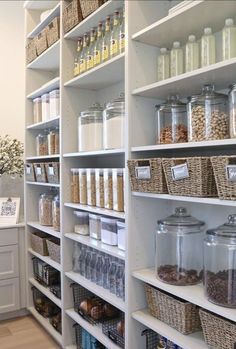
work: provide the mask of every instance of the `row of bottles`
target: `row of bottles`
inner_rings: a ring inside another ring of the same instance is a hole
[[[90,33],[85,33],[83,37],[78,39],[78,43],[76,56],[74,62],[74,76],[81,74],[91,69],[123,52],[125,48],[125,14],[124,10],[123,13],[117,10],[113,16],[113,23],[111,23],[111,17],[107,16],[105,24],[105,31],[104,29],[103,22],[99,22],[97,29],[93,28],[91,29]]]
[[[216,63],[216,47],[215,36],[212,32],[211,28],[208,27],[204,29],[204,33],[199,43],[196,39],[195,35],[189,35],[185,48],[185,53],[179,41],[175,41],[170,52],[165,48],[160,48],[160,54],[158,58],[158,81],[179,75],[185,72],[189,72],[199,68],[208,66],[212,64]],[[222,31],[222,59],[225,60],[236,57],[236,27],[232,18],[225,19],[225,25]]]

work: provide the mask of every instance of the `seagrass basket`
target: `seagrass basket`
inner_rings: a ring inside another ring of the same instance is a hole
[[[60,36],[60,19],[59,17],[55,17],[48,25],[46,28],[46,34],[48,45],[48,47],[52,46],[55,42],[59,40]]]
[[[36,37],[36,46],[37,54],[38,56],[42,54],[48,47],[47,41],[47,37],[46,33],[47,31],[45,27]]]
[[[60,256],[60,244],[57,239],[56,239],[51,238],[46,240],[48,250],[50,258],[56,262],[60,264],[61,259]]]
[[[34,232],[30,234],[30,236],[31,246],[33,250],[34,251],[38,253],[43,256],[47,256],[49,255],[46,240],[48,235],[42,232]]]
[[[86,18],[88,16],[100,7],[104,2],[103,0],[80,0],[80,4],[83,17],[84,18]]]
[[[34,38],[30,40],[26,46],[26,60],[27,64],[31,63],[33,60],[37,58],[36,42],[35,38]]]
[[[64,33],[66,33],[68,32],[83,20],[83,18],[80,4],[80,0],[72,0],[65,8],[63,12],[63,25]]]

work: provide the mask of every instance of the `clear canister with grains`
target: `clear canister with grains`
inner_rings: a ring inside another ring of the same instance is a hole
[[[96,206],[99,207],[104,208],[104,180],[103,169],[95,169],[95,173],[96,191]]]
[[[71,199],[72,203],[80,203],[80,196],[79,173],[79,169],[75,168],[72,168],[71,171]]]
[[[88,205],[87,204],[87,176],[86,169],[79,169],[79,177],[80,195],[80,204]]]
[[[52,211],[53,227],[55,231],[60,231],[60,198],[58,194],[53,198],[52,207]]]
[[[116,211],[123,212],[124,210],[124,169],[122,168],[118,169],[112,169],[112,175],[113,183],[112,181],[113,187],[113,209]]]
[[[87,169],[86,173],[87,175],[87,204],[92,206],[96,206],[96,191],[95,174],[95,169]]]
[[[44,226],[52,226],[53,224],[52,209],[53,195],[51,194],[44,193],[40,195],[39,202],[39,223]]]
[[[104,208],[112,210],[113,208],[113,184],[112,173],[112,169],[104,169]]]

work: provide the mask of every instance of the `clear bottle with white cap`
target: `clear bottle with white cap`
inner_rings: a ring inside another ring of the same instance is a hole
[[[211,28],[207,27],[208,28],[204,28],[204,34],[201,39],[201,67],[203,67],[216,63],[216,50],[215,37],[213,33]]]
[[[171,77],[173,77],[181,74],[184,73],[184,57],[183,50],[180,45],[180,41],[176,41],[173,43],[173,47],[171,51],[170,57]]]
[[[185,56],[185,72],[189,72],[199,68],[199,44],[196,40],[196,39],[195,35],[189,35],[187,45],[186,43]]]
[[[236,27],[234,24],[234,20],[231,18],[227,18],[225,21],[225,25],[222,31],[222,56],[223,60],[232,59],[230,58],[236,57]]]
[[[164,80],[170,77],[170,55],[167,49],[168,48],[161,48],[160,51],[160,53],[158,57],[157,68],[157,77],[158,81]]]

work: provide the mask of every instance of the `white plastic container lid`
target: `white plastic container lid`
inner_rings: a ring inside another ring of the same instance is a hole
[[[100,221],[101,220],[101,216],[96,214],[89,214],[89,219],[97,220]]]
[[[44,93],[41,97],[42,101],[46,101],[44,100],[49,101],[49,95],[47,92],[45,95]]]
[[[58,89],[56,90],[52,90],[54,91],[49,92],[50,97],[59,96],[60,94],[60,90]]]
[[[116,225],[117,223],[117,219],[102,217],[101,218],[101,222],[104,223],[112,224]]]
[[[36,97],[38,98],[33,99],[33,103],[41,103],[42,101],[41,97]]]
[[[195,42],[196,40],[196,36],[194,35],[189,35],[188,40],[191,42]]]
[[[81,218],[85,217],[83,218],[89,217],[89,213],[87,212],[77,211],[73,211],[74,214],[78,217],[83,217]]]

